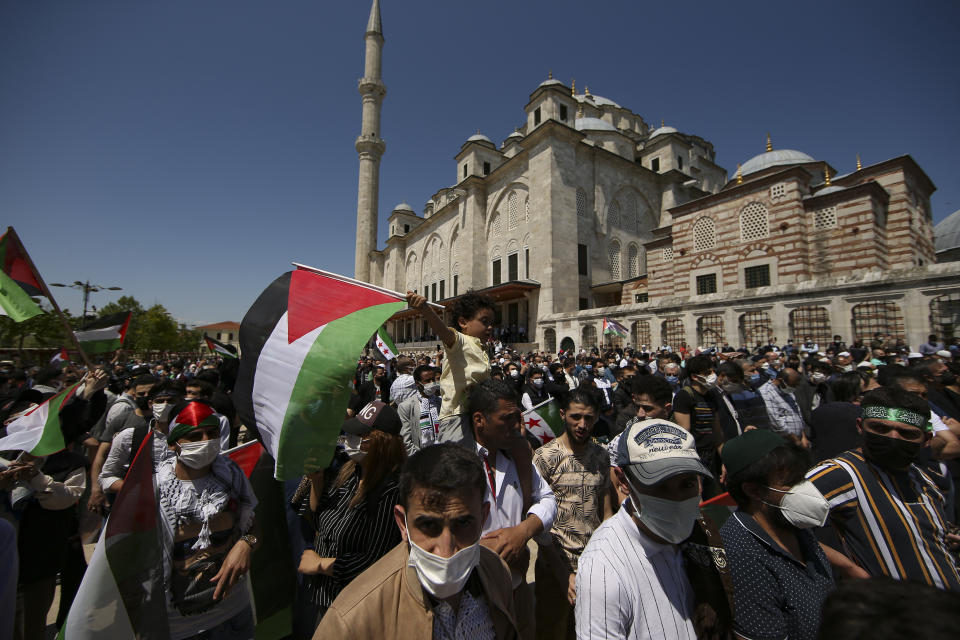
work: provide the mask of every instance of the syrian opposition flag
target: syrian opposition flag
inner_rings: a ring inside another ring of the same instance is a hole
[[[170,638],[163,575],[163,559],[156,488],[154,482],[152,437],[144,439],[129,469],[83,579],[57,640],[161,640]]]
[[[65,362],[69,362],[69,354],[65,348],[61,348],[61,350],[54,355],[50,361],[50,365],[57,366]]]
[[[543,444],[547,443],[556,438],[558,434],[563,434],[563,422],[559,412],[558,402],[552,398],[522,413],[525,430],[534,436]]]
[[[0,439],[0,451],[22,450],[34,456],[45,456],[63,450],[66,446],[60,422],[60,412],[70,399],[81,382],[78,382],[43,402],[12,422],[7,427],[7,435]]]
[[[7,315],[18,323],[43,313],[45,313],[31,297],[43,295],[42,287],[29,259],[28,255],[12,228],[8,228],[7,232],[0,236],[0,315]]]
[[[231,358],[237,358],[237,354],[229,349],[227,345],[209,336],[203,336],[210,351],[218,354],[224,357]]]
[[[255,425],[266,449],[276,461],[275,476],[281,480],[301,477],[306,463],[326,465],[335,445],[350,397],[350,383],[356,368],[356,359],[373,333],[394,313],[407,306],[401,295],[299,267],[277,278],[258,298],[242,320],[240,331],[241,360],[234,395],[239,415],[247,426]]]
[[[82,330],[74,333],[86,353],[99,354],[112,352],[121,348],[128,330],[131,316],[131,312],[122,312],[98,318]]]
[[[375,343],[379,357],[380,357],[386,361],[389,361],[397,358],[399,354],[398,350],[383,327],[380,327],[377,332]]]
[[[615,320],[604,317],[603,322],[603,334],[607,335],[611,335],[623,338],[629,334],[629,330],[623,325]]]

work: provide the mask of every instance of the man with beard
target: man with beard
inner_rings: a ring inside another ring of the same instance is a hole
[[[922,468],[915,463],[922,449],[928,446],[933,433],[928,405],[921,397],[898,388],[882,388],[867,393],[861,403],[861,416],[856,425],[864,437],[863,450],[851,450],[824,462],[807,473],[807,477],[830,504],[830,520],[856,564],[870,575],[923,582],[942,589],[960,590],[960,576],[950,548],[960,544],[960,536],[947,533],[946,492],[950,489],[947,479],[929,468]]]
[[[579,558],[594,530],[613,513],[609,472],[609,459],[605,449],[590,439],[599,414],[599,397],[585,389],[577,389],[565,395],[560,405],[560,413],[564,426],[563,435],[535,450],[533,461],[542,477],[548,482],[557,500],[558,515],[551,530],[550,542],[540,545],[536,563],[536,629],[538,638],[573,638],[575,630],[573,612],[576,595],[575,577]]]
[[[830,505],[804,476],[811,463],[809,452],[799,444],[789,443],[773,431],[757,429],[727,441],[721,453],[727,472],[727,488],[739,507],[720,530],[730,567],[734,590],[734,631],[743,638],[785,637],[814,640],[819,626],[822,603],[835,586],[829,562],[810,529],[825,524]]]

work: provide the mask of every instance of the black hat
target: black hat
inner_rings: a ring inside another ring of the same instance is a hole
[[[354,417],[345,421],[342,426],[343,431],[349,434],[362,436],[376,429],[392,435],[399,435],[402,423],[396,410],[391,406],[379,401],[373,401],[364,406]]]

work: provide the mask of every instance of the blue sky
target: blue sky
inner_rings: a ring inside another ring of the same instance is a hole
[[[162,303],[179,319],[193,323],[240,319],[261,290],[295,260],[349,275],[353,269],[357,175],[354,141],[360,127],[360,100],[355,83],[362,74],[363,37],[369,0],[331,1],[168,0],[153,3],[124,0],[7,0],[0,4],[0,225],[14,225],[48,283],[81,280],[122,288],[145,304]],[[866,165],[910,153],[939,188],[932,200],[935,222],[960,208],[957,168],[960,41],[954,36],[960,8],[956,2],[728,2],[646,3],[623,0],[546,0],[463,2],[444,0],[382,0],[385,37],[383,135],[388,147],[381,166],[380,231],[382,247],[389,210],[403,200],[419,211],[433,192],[456,181],[454,157],[465,139],[479,129],[498,143],[523,122],[523,104],[548,73],[626,106],[652,123],[666,123],[711,141],[727,171],[763,150],[767,130],[776,148],[800,149],[844,172],[854,169],[857,152]],[[79,312],[80,292],[55,289],[61,305]],[[119,294],[95,293],[92,302],[101,306]]]

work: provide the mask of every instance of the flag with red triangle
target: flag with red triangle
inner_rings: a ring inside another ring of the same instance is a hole
[[[240,331],[240,349],[243,354],[234,393],[234,400],[243,423],[255,427],[265,448],[276,461],[275,475],[279,479],[297,478],[304,473],[305,464],[329,461],[338,437],[350,396],[350,382],[355,372],[357,358],[372,334],[392,315],[407,306],[403,297],[358,283],[301,268],[277,278],[258,298],[242,320]]]
[[[61,348],[50,360],[50,365],[55,366],[59,366],[69,361],[70,360],[68,352],[65,348]]]
[[[7,232],[0,236],[0,315],[7,315],[16,322],[21,322],[44,312],[32,298],[43,294],[40,282],[25,249],[12,229],[8,228]]]

